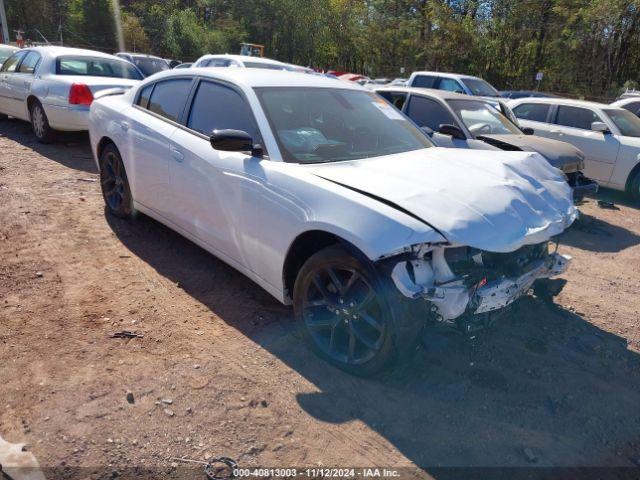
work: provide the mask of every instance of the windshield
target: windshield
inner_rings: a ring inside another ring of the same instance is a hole
[[[609,117],[620,131],[622,136],[636,137],[640,137],[640,119],[630,112],[623,109],[618,109],[614,110],[603,110]]]
[[[159,58],[145,57],[133,56],[133,61],[136,66],[140,69],[145,76],[149,76],[155,73],[171,69],[165,60]]]
[[[522,132],[508,119],[492,106],[483,101],[473,100],[447,100],[448,103],[462,121],[473,136],[488,134],[521,134]]]
[[[121,78],[140,80],[142,79],[141,75],[132,65],[125,61],[116,59],[87,57],[72,56],[58,58],[56,62],[56,73],[60,75],[91,76]]]
[[[0,64],[2,63],[10,56],[18,50],[16,49],[4,47],[0,47]]]
[[[492,86],[484,80],[480,79],[468,78],[464,78],[464,82],[467,87],[472,91],[473,95],[478,96],[500,96],[499,92]]]
[[[372,92],[334,88],[275,87],[255,89],[285,161],[297,163],[316,163],[360,159],[423,149],[433,146],[426,135],[402,114],[383,99]]]

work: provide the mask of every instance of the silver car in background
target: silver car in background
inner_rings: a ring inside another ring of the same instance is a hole
[[[56,131],[83,131],[88,129],[89,106],[98,92],[108,89],[127,89],[139,82],[144,77],[136,67],[127,61],[100,52],[62,47],[47,46],[24,49],[19,51],[8,58],[0,69],[0,118],[9,116],[30,122],[36,136],[40,142],[47,143],[54,140]]]

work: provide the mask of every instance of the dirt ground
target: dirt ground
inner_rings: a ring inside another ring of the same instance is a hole
[[[236,271],[168,229],[142,215],[129,222],[106,216],[86,135],[72,135],[51,146],[38,145],[25,122],[0,121],[0,436],[10,442],[27,444],[42,466],[59,468],[53,478],[89,478],[88,468],[104,467],[113,478],[134,467],[165,475],[176,470],[176,457],[202,460],[218,454],[233,457],[242,466],[289,467],[421,467],[420,474],[443,478],[437,467],[486,466],[634,466],[640,463],[640,211],[613,192],[602,193],[616,202],[618,210],[602,209],[592,199],[582,206],[583,219],[565,235],[561,250],[574,256],[565,290],[552,305],[530,296],[519,302],[511,314],[471,340],[448,334],[429,339],[411,364],[379,380],[362,380],[337,371],[309,353],[293,333],[292,313]],[[145,335],[134,339],[109,338],[110,333],[128,329]]]

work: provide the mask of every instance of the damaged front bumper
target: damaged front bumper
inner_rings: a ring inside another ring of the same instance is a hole
[[[536,280],[553,277],[566,271],[571,260],[570,256],[555,253],[547,254],[529,263],[516,275],[502,275],[489,279],[489,276],[482,276],[477,282],[474,278],[473,284],[469,285],[469,278],[454,274],[446,261],[443,248],[438,248],[430,252],[432,257],[401,261],[396,264],[391,273],[391,277],[395,285],[404,296],[416,300],[425,300],[432,318],[439,322],[450,322],[466,313],[477,314],[492,312],[506,307],[525,294],[532,288]]]

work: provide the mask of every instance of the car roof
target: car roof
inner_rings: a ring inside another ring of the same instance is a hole
[[[20,50],[20,48],[12,45],[6,44],[4,44],[0,43],[0,48],[4,48],[12,50]]]
[[[429,96],[438,98],[442,100],[466,100],[473,101],[484,100],[484,97],[473,96],[442,90],[433,89],[418,87],[411,87],[393,86],[386,85],[374,89],[374,91],[387,91],[402,92],[410,94]]]
[[[556,105],[561,105],[602,109],[603,108],[611,108],[611,106],[607,104],[589,101],[564,98],[535,97],[534,97],[527,97],[523,98],[510,100],[509,103],[517,104],[526,103],[536,103]]]
[[[347,82],[319,75],[313,75],[283,70],[271,70],[244,68],[226,68],[193,67],[186,69],[170,70],[153,74],[153,80],[189,75],[225,80],[240,85],[248,87],[301,87],[334,88],[357,90],[371,92],[353,82]]]
[[[118,54],[124,54],[129,55],[133,57],[141,57],[157,59],[162,60],[166,60],[160,57],[153,55],[140,53],[124,52],[118,52]]]
[[[198,60],[217,58],[222,58],[244,62],[249,61],[257,63],[274,64],[278,64],[287,65],[282,62],[272,59],[268,58],[251,56],[245,55],[221,54],[208,54],[203,56]]]
[[[469,75],[453,73],[446,72],[424,71],[416,71],[411,75],[427,75],[443,77],[447,78],[464,79],[466,78],[471,79],[481,79],[480,77]]]
[[[631,103],[640,102],[640,96],[636,95],[634,96],[628,96],[617,100],[611,103],[610,106],[615,106],[613,107],[619,106],[626,105]]]
[[[44,54],[48,54],[54,56],[68,55],[79,56],[85,56],[101,58],[107,58],[112,59],[117,58],[112,55],[93,50],[82,49],[58,46],[38,46],[34,47],[29,47],[24,50],[35,51]]]

